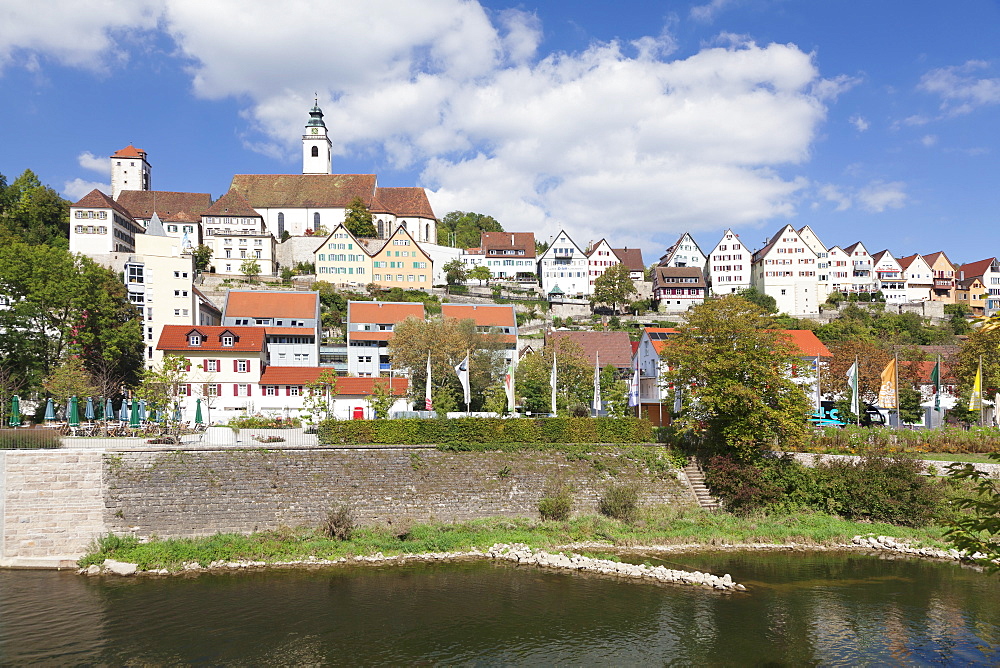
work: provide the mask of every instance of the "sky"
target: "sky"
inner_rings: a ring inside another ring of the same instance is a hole
[[[334,144],[334,173],[375,173],[381,186],[423,186],[438,218],[455,209],[493,215],[508,231],[531,231],[544,241],[563,227],[580,246],[606,237],[615,247],[640,247],[649,265],[685,231],[708,253],[730,227],[754,250],[785,225],[810,226],[829,247],[862,241],[871,253],[887,248],[896,256],[943,250],[959,264],[1000,254],[997,214],[1000,196],[1000,3],[985,0],[873,2],[819,0],[571,1],[370,0],[359,2],[228,0],[0,0],[0,171],[10,181],[27,168],[73,202],[94,188],[109,189],[109,155],[131,143],[147,152],[155,190],[225,193],[235,173],[300,173],[302,130],[316,95]]]

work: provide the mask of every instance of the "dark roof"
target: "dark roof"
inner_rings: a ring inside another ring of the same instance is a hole
[[[670,267],[656,266],[653,278],[654,287],[658,285],[673,285],[676,283],[685,287],[698,287],[705,288],[706,284],[702,270],[698,267]],[[677,278],[696,278],[698,281],[692,282],[678,283],[672,279]]]
[[[243,175],[234,175],[230,189],[241,193],[255,209],[280,207],[299,208],[347,208],[356,197],[360,198],[368,208],[372,208],[376,185],[376,175]]]
[[[481,235],[481,242],[480,247],[484,255],[498,257],[503,256],[497,251],[512,249],[522,249],[524,254],[518,257],[534,258],[536,254],[535,247],[535,237],[533,232],[489,232],[483,231]]]
[[[976,277],[981,277],[985,274],[996,259],[991,257],[980,261],[963,264],[957,269],[964,274],[964,278],[968,279]]]
[[[398,217],[418,217],[432,219],[436,218],[426,195],[424,188],[418,187],[397,187],[391,188],[379,187],[375,193],[375,197],[378,203],[386,212],[391,213]]]
[[[634,248],[624,248],[622,249],[613,249],[613,251],[622,263],[627,267],[630,272],[635,271],[645,271],[645,266],[643,263],[642,253],[640,249]]]
[[[600,352],[600,364],[602,368],[609,364],[621,369],[627,369],[631,367],[632,359],[632,345],[627,333],[619,331],[558,331],[547,334],[547,343],[550,342],[558,348],[562,341],[572,341],[579,345],[590,364],[595,364],[597,360],[597,353]]]
[[[110,198],[98,189],[93,190],[71,206],[79,208],[111,208],[129,219],[133,219],[132,214],[124,207]]]
[[[262,217],[250,204],[244,195],[234,190],[230,190],[221,197],[202,214],[208,216]]]
[[[201,214],[212,205],[211,195],[207,193],[178,192],[166,191],[123,190],[119,193],[117,201],[135,217],[141,219],[149,219],[155,211],[162,221],[179,222],[197,222]]]

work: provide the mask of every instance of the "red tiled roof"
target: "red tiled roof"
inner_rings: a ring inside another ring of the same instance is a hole
[[[423,320],[425,316],[423,303],[414,302],[368,302],[348,301],[348,323],[368,323],[393,324],[401,322],[408,317],[413,317]],[[351,332],[348,334],[357,334],[360,332]]]
[[[71,206],[77,208],[109,208],[114,210],[131,220],[133,219],[132,214],[124,207],[110,198],[98,189],[94,189],[77,202]]]
[[[199,222],[201,214],[212,205],[211,195],[207,193],[200,193],[165,191],[124,190],[119,193],[117,202],[127,209],[134,217],[142,219],[149,219],[155,211],[161,220],[171,222]]]
[[[224,311],[225,317],[288,318],[317,318],[318,298],[318,293],[314,292],[305,293],[276,291],[272,292],[264,291],[229,291]]]
[[[262,217],[250,204],[244,195],[234,190],[230,190],[220,198],[205,211],[203,215],[208,216],[227,216],[250,217]]]
[[[230,188],[243,194],[254,209],[282,207],[295,208],[347,208],[355,197],[359,197],[367,207],[371,208],[376,187],[376,175],[256,175],[238,174],[233,177]]]
[[[399,187],[393,188],[379,187],[374,195],[381,206],[398,217],[418,217],[432,219],[436,218],[428,200],[424,189],[420,187]]]
[[[976,277],[982,277],[989,269],[995,258],[991,257],[980,261],[964,264],[959,267],[959,271],[964,273],[965,280]]]
[[[446,303],[442,305],[442,316],[447,318],[470,319],[474,321],[477,326],[492,326],[513,327],[517,325],[513,305],[470,305]]]
[[[636,248],[625,248],[621,249],[613,249],[613,251],[622,263],[627,267],[630,272],[639,271],[645,271],[641,250]]]
[[[825,345],[818,339],[813,331],[809,330],[781,330],[798,350],[800,355],[806,357],[832,357],[831,353]]]
[[[919,254],[914,254],[906,257],[897,258],[897,262],[900,264],[901,268],[905,270],[909,268],[909,267]]]
[[[548,335],[548,340],[558,347],[561,341],[566,340],[572,341],[579,345],[590,364],[595,364],[597,360],[597,352],[600,351],[600,363],[602,367],[610,364],[618,368],[626,369],[631,367],[632,357],[632,348],[628,333],[619,331],[600,332],[588,331],[567,331],[565,332],[553,332]]]
[[[532,258],[536,256],[534,232],[494,232],[482,231],[480,247],[484,255],[498,257],[512,257],[507,255],[503,255],[502,251],[513,249],[523,250],[524,254],[515,257]]]
[[[954,265],[943,251],[939,251],[922,256],[927,263],[927,264],[933,268],[934,263],[942,256],[946,262],[954,268]]]
[[[269,366],[264,371],[259,382],[260,385],[308,385],[314,383],[323,372],[332,370],[328,367],[287,367]],[[337,396],[371,395],[376,379],[384,383],[390,383],[390,378],[377,379],[370,377],[338,377],[336,384]],[[408,379],[395,377],[391,381],[391,388],[393,396],[404,396],[408,390]]]
[[[165,325],[162,330],[157,345],[157,350],[173,351],[206,351],[259,352],[264,349],[264,341],[265,329],[261,327],[235,327],[213,326],[175,325]],[[236,338],[233,346],[223,347],[220,336],[227,331],[232,333]],[[204,338],[200,346],[190,346],[189,335],[196,332],[202,334]]]
[[[147,153],[143,150],[139,149],[130,144],[128,146],[115,152],[111,157],[140,158],[145,159]]]

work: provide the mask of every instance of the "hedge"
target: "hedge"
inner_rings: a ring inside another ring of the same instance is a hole
[[[464,445],[523,443],[648,443],[654,441],[652,424],[647,420],[632,418],[513,418],[509,419],[468,417],[451,419],[345,420],[326,420],[319,424],[318,431],[319,442],[324,445],[355,444],[392,444],[405,445],[428,444],[447,444],[459,449]]]
[[[0,450],[29,449],[52,449],[61,447],[61,440],[59,435],[55,430],[49,429],[0,429]]]

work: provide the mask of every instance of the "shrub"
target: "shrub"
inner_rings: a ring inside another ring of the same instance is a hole
[[[710,459],[705,472],[705,480],[712,493],[722,501],[726,509],[735,514],[744,515],[778,504],[783,496],[780,484],[766,476],[763,467],[752,463],[748,463],[730,455],[716,455]]]
[[[570,515],[572,507],[572,489],[567,485],[562,485],[557,488],[549,491],[539,501],[538,510],[542,519],[547,520],[564,521],[568,519]]]
[[[606,516],[626,522],[631,522],[636,519],[638,508],[639,488],[636,483],[611,485],[599,499],[598,508],[599,512]]]
[[[880,521],[909,526],[922,526],[939,513],[939,498],[932,485],[921,472],[922,466],[914,459],[870,455],[856,461],[842,460],[823,463],[814,470],[829,511],[851,520]]]
[[[324,534],[333,539],[345,541],[350,539],[352,535],[354,527],[353,511],[347,505],[341,505],[328,512],[325,520],[321,528]]]
[[[61,444],[59,435],[55,430],[49,429],[0,429],[0,450],[11,449],[50,449],[59,448]]]
[[[253,428],[262,429],[289,428],[298,428],[301,424],[300,418],[292,418],[274,417],[259,415],[246,415],[232,418],[229,422],[229,426],[236,429],[249,429]]]

